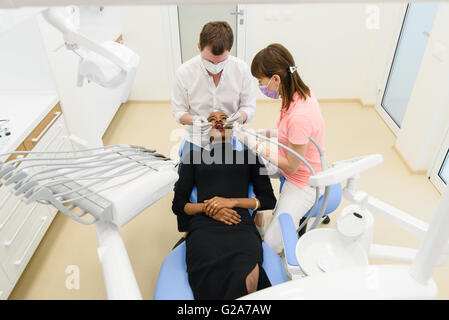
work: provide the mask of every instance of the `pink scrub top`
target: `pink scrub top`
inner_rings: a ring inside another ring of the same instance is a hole
[[[320,146],[324,153],[324,138],[325,124],[321,112],[319,104],[313,93],[305,100],[301,98],[296,92],[287,111],[282,110],[277,124],[278,130],[278,141],[288,147],[289,140],[292,144],[301,145],[307,144],[307,148],[305,158],[317,173],[322,171],[319,152],[315,146],[308,138],[310,135]],[[303,162],[295,173],[290,174],[280,170],[286,179],[297,186],[301,189],[308,185],[311,174],[306,165]],[[288,151],[282,148],[278,147],[278,153],[286,157]]]

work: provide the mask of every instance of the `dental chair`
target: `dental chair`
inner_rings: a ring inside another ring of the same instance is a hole
[[[172,250],[164,260],[161,267],[154,294],[154,300],[194,300],[193,294],[188,281],[187,267],[185,262],[186,246],[184,241]],[[263,249],[263,267],[270,281],[273,286],[288,281],[284,263],[280,257],[268,246],[263,241],[262,245]],[[246,148],[239,140],[233,138],[232,142],[234,150],[242,150]],[[190,202],[197,203],[197,189],[194,185],[190,198]],[[254,197],[253,185],[249,184],[248,197]],[[182,151],[185,141],[180,144],[179,155],[182,156]],[[253,214],[252,210],[248,211]]]
[[[336,210],[339,206],[341,202],[342,196],[342,191],[341,182],[332,186],[330,190],[330,197],[327,205],[324,212],[323,216],[324,220],[322,220],[322,224],[328,224],[330,221],[328,215]],[[319,199],[318,205],[312,216],[313,218],[317,218],[316,217],[321,208],[323,204],[323,195],[321,195]],[[285,181],[285,178],[281,173],[280,178],[280,192],[282,191],[283,185]],[[304,216],[305,219],[310,215],[313,208],[311,208]],[[307,226],[304,227],[307,228]]]

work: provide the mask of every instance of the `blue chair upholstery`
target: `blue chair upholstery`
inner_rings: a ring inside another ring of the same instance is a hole
[[[185,242],[183,242],[170,252],[163,262],[161,267],[154,294],[154,300],[193,300],[193,294],[188,281],[187,268],[185,260],[186,247]],[[283,262],[279,256],[268,246],[262,242],[263,252],[263,259],[264,261],[262,265],[272,285],[276,285],[284,282],[288,280]],[[191,203],[196,203],[197,197],[197,189],[194,185],[190,198]],[[249,185],[249,197],[254,196],[253,185]]]
[[[183,242],[170,252],[164,260],[161,267],[154,294],[154,300],[194,300],[193,293],[190,287],[188,280],[187,268],[185,260],[186,248],[185,242]],[[273,286],[287,281],[288,280],[283,261],[273,250],[264,243],[262,243],[264,261],[262,265],[270,281]],[[190,200],[193,204],[197,202],[197,189],[195,185],[190,196]],[[237,140],[235,140],[232,147],[238,150],[242,150],[246,147]],[[255,197],[253,184],[251,184],[248,191],[249,197]],[[183,141],[180,148],[180,156],[182,156]],[[249,211],[252,215],[252,210]]]
[[[340,183],[336,184],[331,186],[331,187],[329,199],[323,216],[326,216],[336,210],[340,204],[342,196],[342,188]],[[313,217],[317,217],[315,216],[319,213],[321,206],[322,208],[323,200],[324,196],[323,195],[319,198],[319,202],[315,211],[312,216]],[[281,184],[280,185],[280,193],[282,190],[282,188],[285,181],[285,177],[282,175],[280,175]],[[312,210],[312,208],[306,213],[305,217],[308,217]]]
[[[245,150],[247,150],[247,146],[245,145],[240,141],[234,137],[233,137],[231,142],[234,150],[240,151]],[[181,142],[178,153],[180,158],[182,158],[183,149],[186,142],[186,141],[184,138]]]
[[[281,213],[278,217],[281,229],[284,246],[284,250],[286,259],[288,264],[292,266],[299,266],[296,257],[296,244],[298,241],[298,237],[294,223],[292,218],[290,214],[286,213]]]
[[[188,281],[188,275],[186,271],[186,264],[185,259],[186,247],[185,242],[183,242],[169,253],[163,262],[161,267],[154,294],[154,300],[194,300],[193,294]],[[263,257],[264,261],[262,265],[270,281],[273,286],[288,281],[283,263],[279,256],[270,248],[264,243],[262,243],[263,249]]]

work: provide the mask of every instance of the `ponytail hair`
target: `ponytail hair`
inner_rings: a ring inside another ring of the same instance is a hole
[[[279,76],[281,80],[282,98],[282,109],[288,110],[289,106],[293,100],[294,93],[298,93],[299,97],[305,100],[311,95],[309,87],[303,82],[298,72],[293,58],[289,51],[285,47],[280,44],[271,44],[257,53],[252,62],[251,67],[251,72],[253,76],[259,79],[265,77],[270,78],[275,75]]]

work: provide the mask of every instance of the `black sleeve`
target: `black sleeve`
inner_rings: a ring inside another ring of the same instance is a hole
[[[260,202],[260,208],[257,210],[266,210],[273,209],[276,204],[276,198],[274,194],[270,179],[267,173],[264,165],[258,156],[256,156],[250,150],[249,152],[253,154],[249,154],[249,159],[255,159],[250,166],[251,173],[250,178],[251,182],[254,187],[254,192],[257,198]]]
[[[192,190],[195,183],[195,166],[192,161],[188,162],[182,164],[179,174],[179,178],[175,185],[174,190],[174,196],[172,204],[172,209],[173,213],[177,215],[178,225],[178,231],[183,232],[188,231],[188,224],[192,216],[187,215],[184,211],[185,204],[191,201],[189,201]]]

